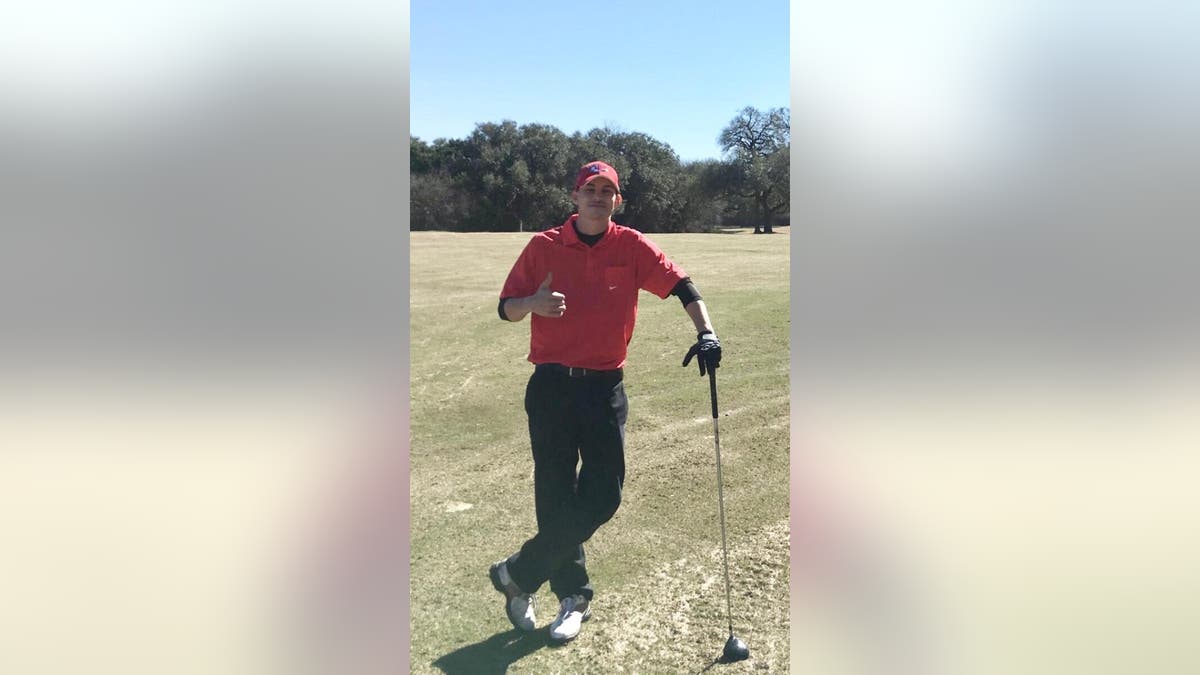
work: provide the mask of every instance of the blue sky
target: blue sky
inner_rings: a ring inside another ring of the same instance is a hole
[[[626,131],[643,132],[671,146],[683,161],[719,157],[716,139],[723,127],[744,107],[768,108],[789,106],[789,8],[787,0],[748,0],[733,4],[711,0],[614,1],[586,3],[530,0],[508,4],[462,0],[411,0],[411,135],[427,140],[466,137],[480,122],[546,123],[569,134],[607,125]]]

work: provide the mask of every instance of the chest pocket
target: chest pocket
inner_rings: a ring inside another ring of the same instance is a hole
[[[628,293],[636,291],[634,271],[632,267],[624,266],[618,267],[606,267],[604,270],[604,293]]]

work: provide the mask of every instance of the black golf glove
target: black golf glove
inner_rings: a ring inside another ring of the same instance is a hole
[[[721,356],[721,345],[716,335],[708,330],[699,334],[697,343],[691,347],[681,365],[686,367],[695,356],[697,360],[700,374],[703,377],[707,372],[712,371],[719,367]]]

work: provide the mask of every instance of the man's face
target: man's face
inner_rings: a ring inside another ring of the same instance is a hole
[[[582,217],[602,218],[608,219],[622,200],[611,182],[603,178],[596,178],[572,193],[571,197]]]

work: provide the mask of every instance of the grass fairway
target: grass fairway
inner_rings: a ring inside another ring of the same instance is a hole
[[[627,429],[627,478],[621,510],[587,544],[589,569],[596,589],[593,617],[577,640],[563,648],[547,646],[546,629],[524,635],[512,629],[486,576],[488,564],[516,550],[535,530],[530,452],[522,397],[532,367],[526,360],[529,324],[501,322],[496,311],[499,289],[530,233],[416,233],[411,235],[411,668],[413,673],[699,672],[714,663],[727,635],[714,450],[706,379],[679,365],[695,334],[678,301],[643,293],[625,375],[630,407]],[[664,234],[651,237],[694,278],[707,303],[726,352],[719,376],[723,467],[735,630],[753,650],[750,661],[721,667],[723,672],[787,672],[789,655],[789,468],[789,237],[736,234]],[[546,586],[538,593],[539,625],[548,625],[556,610],[555,599]]]

